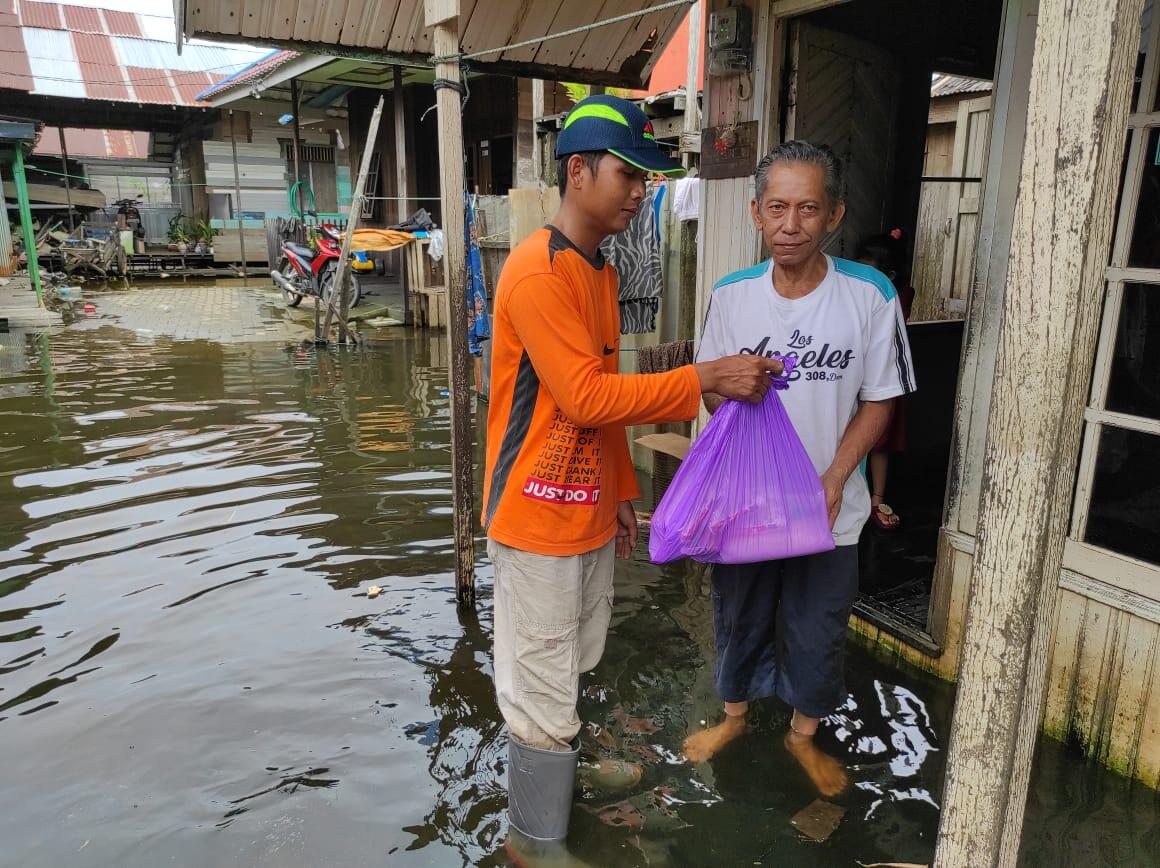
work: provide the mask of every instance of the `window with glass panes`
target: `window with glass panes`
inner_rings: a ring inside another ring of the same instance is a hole
[[[1142,32],[1112,252],[1106,276],[1106,292],[1089,404],[1085,412],[1085,427],[1070,535],[1065,556],[1066,568],[1160,601],[1160,86],[1160,22],[1155,0],[1145,3]]]

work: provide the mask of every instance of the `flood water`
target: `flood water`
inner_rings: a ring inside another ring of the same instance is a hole
[[[175,340],[101,319],[44,335],[0,335],[0,864],[7,866],[415,866],[504,865],[506,738],[491,688],[491,572],[479,543],[477,613],[456,611],[452,570],[445,340],[397,328],[355,349],[317,352],[280,341]],[[686,733],[719,713],[713,691],[709,603],[702,576],[683,566],[656,567],[638,560],[618,572],[616,610],[604,661],[582,684],[585,753],[641,761],[645,777],[631,792],[578,791],[569,846],[578,866],[840,865],[931,860],[953,689],[850,651],[848,705],[825,725],[824,744],[849,762],[854,786],[839,800],[845,819],[825,843],[807,842],[788,821],[817,797],[780,745],[788,711],[773,701],[760,706],[755,730],[708,764],[689,765],[677,753]],[[1025,865],[1155,865],[1160,841],[1157,794],[1082,762],[1054,743],[1044,741],[1037,762],[1024,845]]]

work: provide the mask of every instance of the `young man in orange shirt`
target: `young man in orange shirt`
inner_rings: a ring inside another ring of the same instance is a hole
[[[620,330],[617,274],[598,252],[604,237],[625,230],[644,198],[648,173],[676,175],[683,171],[659,149],[646,115],[626,100],[601,94],[581,101],[571,110],[557,143],[562,204],[551,224],[534,233],[513,251],[502,272],[496,294],[483,520],[495,573],[495,679],[500,709],[509,727],[509,813],[512,826],[534,839],[553,840],[566,837],[577,758],[579,674],[594,667],[602,655],[612,607],[614,557],[628,558],[637,540],[637,523],[631,500],[639,495],[624,426],[693,419],[703,392],[749,401],[760,401],[769,387],[769,374],[781,372],[781,362],[759,356],[732,356],[655,375],[623,375],[618,372]]]

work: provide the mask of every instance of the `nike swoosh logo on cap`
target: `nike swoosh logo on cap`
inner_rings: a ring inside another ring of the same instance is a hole
[[[608,347],[606,344],[603,348],[603,354],[607,356],[612,355],[616,349]]]

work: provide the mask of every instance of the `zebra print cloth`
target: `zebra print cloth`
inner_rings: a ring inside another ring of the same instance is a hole
[[[664,187],[649,189],[636,214],[625,231],[606,239],[600,247],[604,256],[616,269],[619,279],[619,298],[622,334],[641,334],[655,331],[660,298],[663,291],[658,210],[664,191]]]

